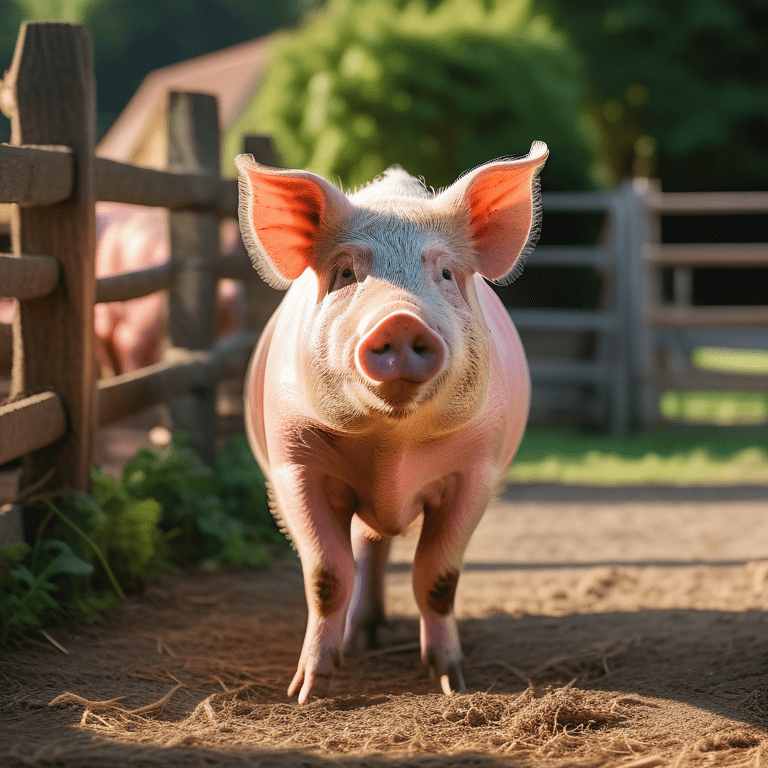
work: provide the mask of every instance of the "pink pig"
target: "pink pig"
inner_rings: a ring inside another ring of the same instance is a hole
[[[165,330],[164,293],[157,292],[137,299],[95,305],[95,344],[99,367],[104,375],[127,373],[161,361]],[[167,212],[163,209],[102,202],[97,204],[97,243],[95,259],[96,278],[105,277],[161,265],[168,261],[170,244]],[[217,335],[223,336],[237,328],[242,303],[238,285],[234,280],[219,280],[217,291]],[[221,238],[223,251],[234,250],[238,244],[236,224],[222,226]]]
[[[303,701],[327,694],[332,673],[346,650],[369,646],[384,619],[383,581],[390,540],[424,515],[413,571],[413,586],[420,613],[421,656],[445,693],[465,689],[453,602],[466,545],[518,448],[527,420],[530,392],[529,373],[520,340],[505,308],[482,277],[503,284],[518,274],[537,237],[540,211],[538,174],[547,157],[547,146],[537,141],[524,158],[494,161],[472,170],[437,195],[397,166],[349,197],[315,173],[260,167],[249,154],[237,157],[241,189],[240,222],[245,244],[261,276],[274,287],[292,286],[264,330],[252,359],[246,384],[246,418],[251,445],[268,481],[273,511],[294,541],[302,562],[309,617],[301,658],[288,692]]]

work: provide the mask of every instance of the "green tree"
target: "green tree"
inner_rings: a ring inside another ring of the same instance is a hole
[[[253,102],[227,136],[225,155],[236,154],[241,136],[256,127],[272,134],[287,165],[310,168],[354,188],[396,162],[436,186],[448,184],[465,170],[494,157],[525,153],[533,139],[545,140],[555,150],[545,172],[547,188],[583,188],[595,184],[595,137],[584,109],[585,85],[578,56],[544,16],[532,16],[528,0],[491,4],[478,0],[446,0],[433,8],[417,0],[332,0],[326,10],[315,14],[301,30],[284,36],[275,49],[266,81]]]
[[[24,19],[31,21],[47,21],[54,20],[81,23],[86,19],[92,7],[102,0],[16,0]]]
[[[607,155],[617,178],[635,173],[660,175],[666,190],[765,189],[768,172],[768,53],[768,3],[764,0],[594,0],[577,3],[566,0],[535,0],[535,8],[552,16],[584,55],[592,91],[595,118],[601,123]]]

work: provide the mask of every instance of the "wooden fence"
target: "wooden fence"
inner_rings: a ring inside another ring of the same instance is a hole
[[[662,222],[664,217],[695,216],[751,216],[768,214],[768,193],[665,193],[656,180],[639,180],[635,182],[633,200],[636,210],[633,219],[636,232],[627,249],[633,264],[630,298],[632,370],[630,380],[636,403],[635,421],[642,427],[671,421],[661,415],[658,408],[659,394],[665,390],[737,390],[768,392],[768,375],[707,371],[695,368],[691,360],[693,348],[704,346],[768,349],[768,290],[764,290],[765,301],[760,305],[701,305],[694,302],[693,271],[716,268],[738,269],[760,267],[768,277],[768,242],[757,243],[703,242],[673,244],[663,243]],[[668,289],[663,291],[663,279],[666,271]]]
[[[628,262],[622,258],[625,249],[628,211],[623,193],[544,193],[543,200],[545,222],[548,214],[573,214],[572,218],[602,216],[601,236],[597,243],[589,245],[539,246],[527,262],[530,267],[588,268],[593,270],[602,286],[598,304],[590,309],[556,309],[550,308],[520,309],[510,307],[509,312],[523,338],[529,358],[533,386],[532,419],[551,423],[571,414],[570,418],[609,426],[614,432],[627,430],[630,415],[627,409],[628,365],[625,342],[627,277]],[[581,350],[566,351],[566,355],[548,356],[535,342],[535,333],[558,336],[594,337],[594,344],[580,344]],[[583,352],[584,347],[592,348],[590,353]]]
[[[13,365],[10,401],[0,407],[0,464],[25,457],[24,486],[33,485],[48,476],[47,487],[88,488],[95,429],[159,402],[169,401],[175,427],[188,431],[204,457],[211,457],[215,427],[214,394],[217,380],[231,369],[243,368],[257,336],[246,332],[214,344],[216,280],[223,277],[242,278],[254,273],[246,256],[219,254],[219,219],[237,214],[237,182],[220,176],[220,141],[216,99],[204,94],[170,93],[168,171],[156,171],[95,157],[95,91],[90,40],[84,27],[58,23],[29,23],[22,28],[11,67],[2,83],[2,106],[12,122],[12,145],[0,145],[0,202],[14,203],[11,227],[12,253],[0,255],[0,293],[20,299],[13,330]],[[166,290],[171,352],[165,361],[135,372],[96,382],[94,344],[94,303],[142,297],[157,290]],[[98,200],[164,207],[170,209],[170,261],[161,267],[95,280],[95,204]]]

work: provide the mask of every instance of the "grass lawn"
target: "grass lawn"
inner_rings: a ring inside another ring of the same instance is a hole
[[[668,418],[724,425],[768,425],[768,394],[757,387],[752,391],[668,391],[663,393],[658,403],[661,414]],[[764,375],[768,374],[768,350],[736,349],[709,347],[702,347],[692,350],[691,361],[694,368],[717,372]]]
[[[768,485],[768,432],[767,428],[677,427],[618,436],[600,432],[563,428],[533,426],[528,428],[507,479],[513,483],[555,483],[604,486],[653,484],[668,485]]]

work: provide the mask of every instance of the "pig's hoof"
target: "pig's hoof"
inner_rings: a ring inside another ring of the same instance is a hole
[[[442,651],[433,645],[427,650],[426,659],[430,672],[431,679],[439,684],[440,688],[444,694],[449,695],[457,692],[461,693],[466,691],[466,687],[460,661],[447,659]]]
[[[303,670],[299,669],[287,691],[290,698],[298,693],[298,703],[303,704],[314,699],[325,698],[329,691],[331,680],[331,674],[316,673],[307,673]]]
[[[373,621],[371,622],[359,623],[347,628],[344,640],[344,654],[353,654],[376,649],[380,647],[378,640],[377,633],[378,627],[384,625],[384,621]]]

